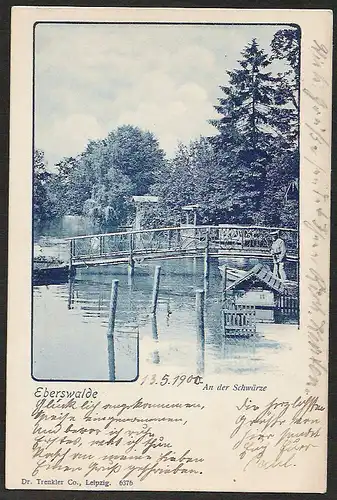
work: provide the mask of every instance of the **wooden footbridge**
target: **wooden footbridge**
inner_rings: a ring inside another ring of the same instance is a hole
[[[272,242],[271,231],[279,230],[282,237],[285,241],[287,249],[287,257],[289,261],[298,262],[298,231],[294,229],[256,226],[245,226],[223,225],[216,226],[205,225],[201,226],[192,226],[170,227],[117,232],[68,238],[69,246],[69,269],[80,267],[125,263],[129,264],[129,273],[133,274],[134,264],[145,260],[164,259],[174,259],[186,257],[205,257],[205,276],[208,276],[208,265],[210,257],[234,257],[263,259],[270,258],[270,250]]]

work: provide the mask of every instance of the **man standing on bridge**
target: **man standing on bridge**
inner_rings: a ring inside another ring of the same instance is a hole
[[[274,267],[273,268],[273,272],[274,276],[281,280],[282,282],[286,280],[286,276],[284,268],[284,263],[286,259],[286,246],[284,240],[280,237],[280,233],[277,229],[276,231],[271,232],[272,238],[273,236],[273,241],[271,249],[271,254],[273,258]]]

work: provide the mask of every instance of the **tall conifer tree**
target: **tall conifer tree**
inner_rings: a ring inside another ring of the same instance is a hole
[[[215,108],[221,117],[210,121],[217,129],[220,134],[212,139],[219,154],[222,158],[224,174],[227,178],[230,196],[228,202],[228,221],[235,222],[258,223],[263,222],[263,215],[261,211],[265,203],[267,183],[271,181],[273,174],[270,170],[273,160],[279,148],[286,148],[291,122],[294,118],[294,112],[289,103],[289,97],[282,91],[282,81],[280,75],[274,76],[270,70],[272,60],[259,46],[255,38],[241,52],[242,58],[237,69],[227,71],[229,78],[227,86],[220,86],[224,96],[219,98],[219,103]]]

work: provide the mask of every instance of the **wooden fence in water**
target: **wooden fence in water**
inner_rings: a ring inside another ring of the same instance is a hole
[[[246,305],[239,305],[227,300],[226,300],[222,311],[223,329],[225,336],[234,337],[250,337],[256,333],[256,311],[254,306]]]

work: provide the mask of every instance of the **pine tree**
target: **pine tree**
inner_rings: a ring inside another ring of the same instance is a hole
[[[228,85],[220,87],[224,95],[219,100],[219,105],[215,106],[216,111],[221,115],[221,119],[209,121],[217,128],[219,135],[214,137],[212,141],[216,148],[223,166],[224,175],[227,179],[229,196],[227,222],[260,223],[263,218],[261,211],[265,203],[265,197],[267,193],[267,181],[272,182],[274,173],[270,169],[279,149],[287,148],[292,139],[288,137],[291,131],[291,125],[294,118],[294,111],[289,104],[289,98],[282,90],[282,80],[280,75],[273,76],[271,70],[271,59],[259,46],[255,38],[241,52],[242,58],[237,69],[227,71],[229,78]]]
[[[270,57],[259,47],[257,42],[255,38],[241,53],[243,57],[239,68],[226,72],[229,76],[229,86],[219,86],[226,96],[219,98],[220,105],[215,106],[216,111],[222,116],[220,120],[211,120],[212,124],[219,130],[220,134],[226,134],[228,125],[240,134],[240,143],[252,150],[264,150],[269,147],[271,136],[277,135],[278,130],[273,116],[271,112],[275,105],[275,85],[278,81],[270,72],[266,70],[271,63]]]

